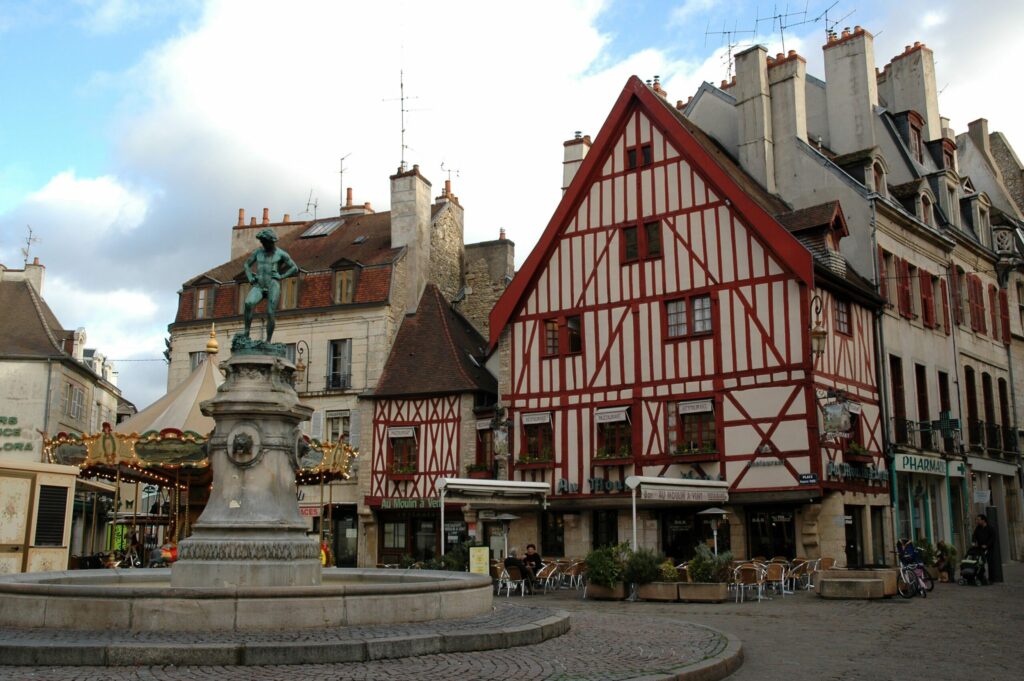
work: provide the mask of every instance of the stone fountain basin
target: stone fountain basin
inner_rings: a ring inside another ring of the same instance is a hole
[[[171,569],[110,569],[0,575],[0,627],[141,631],[256,631],[392,624],[466,618],[492,611],[492,586],[490,576],[465,573],[419,570],[327,568],[322,571],[322,585],[306,587],[171,587]]]

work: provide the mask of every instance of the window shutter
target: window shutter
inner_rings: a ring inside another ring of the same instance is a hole
[[[922,313],[923,325],[928,328],[934,328],[935,321],[934,298],[931,279],[931,275],[925,269],[919,269],[919,281],[921,293]]]
[[[950,266],[950,275],[953,293],[952,298],[954,320],[957,325],[963,322],[962,314],[961,287],[962,286],[955,266]]]
[[[909,264],[906,260],[900,259],[899,266],[900,314],[909,318],[913,316],[912,309],[912,285]]]
[[[996,287],[990,284],[988,289],[989,295],[989,300],[991,323],[991,335],[994,340],[999,340],[999,323],[1000,315],[998,305],[998,295]]]
[[[983,334],[987,333],[987,323],[985,317],[984,285],[979,277],[974,277],[976,293],[976,303],[978,311],[978,331]]]
[[[879,246],[878,249],[878,271],[880,296],[888,302],[889,302],[887,281],[884,255],[885,253],[883,249]]]
[[[943,318],[943,328],[946,335],[951,335],[951,324],[949,303],[948,296],[948,288],[945,278],[940,278],[940,294],[942,298]]]
[[[1007,290],[999,290],[999,305],[1002,329],[1002,340],[1005,345],[1009,346],[1011,342],[1011,337]]]
[[[316,410],[312,415],[311,430],[311,438],[319,440],[323,438],[324,413],[320,410]]]
[[[41,485],[39,489],[39,497],[36,522],[34,546],[63,546],[68,494],[69,488],[60,486]]]
[[[978,319],[976,293],[975,281],[973,275],[968,274],[966,277],[968,300],[968,307],[970,315],[970,326],[973,331],[977,331],[979,327],[977,323]]]

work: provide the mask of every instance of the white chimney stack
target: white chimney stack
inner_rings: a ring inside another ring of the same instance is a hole
[[[582,135],[581,131],[576,131],[573,139],[564,142],[563,181],[562,190],[564,194],[574,178],[578,170],[590,149],[592,143],[589,135]]]
[[[736,72],[735,96],[739,122],[738,153],[741,166],[769,192],[774,193],[776,189],[774,165],[774,146],[772,134],[772,116],[767,69],[766,49],[758,44],[735,56]]]
[[[431,183],[420,174],[418,165],[414,165],[411,170],[400,170],[391,177],[391,244],[393,248],[407,247],[405,260],[407,271],[407,312],[411,313],[415,311],[429,276],[431,241]]]
[[[926,142],[938,139],[942,136],[942,125],[938,106],[934,59],[932,51],[923,44],[919,42],[905,48],[904,52],[893,58],[878,78],[878,90],[889,111],[897,113],[913,109],[925,119],[923,137]]]
[[[874,108],[878,103],[878,89],[875,71],[872,35],[858,26],[851,32],[845,29],[839,37],[832,36],[824,47],[826,86],[826,97],[830,143],[833,151],[842,155],[876,146],[874,130]]]

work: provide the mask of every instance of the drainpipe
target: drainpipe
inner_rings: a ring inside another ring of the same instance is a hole
[[[898,500],[898,489],[892,449],[889,419],[889,396],[888,369],[885,359],[884,321],[885,309],[876,310],[874,317],[875,334],[878,341],[875,345],[876,382],[879,387],[879,401],[883,440],[883,450],[889,475],[889,492],[893,527],[893,537],[898,539],[898,515],[899,511]],[[880,197],[876,192],[869,196],[871,211],[871,254],[872,270],[877,290],[881,290],[881,273],[878,267],[877,218],[876,200]],[[881,561],[885,565],[885,555]]]
[[[44,406],[44,428],[49,436],[51,434],[48,420],[51,400],[52,363],[52,358],[48,357],[47,360],[47,382]],[[40,460],[42,463],[42,453],[40,453]]]
[[[963,401],[960,377],[961,369],[959,362],[959,353],[957,340],[959,332],[959,326],[954,316],[951,320],[953,355],[954,381],[959,419],[961,424],[960,437],[960,458],[963,465],[962,492],[962,499],[965,523],[970,517],[968,495],[969,487],[967,477],[967,461],[966,448],[963,443],[963,434],[966,421],[963,408]],[[948,302],[952,314],[954,309],[952,296],[959,295],[959,291],[953,290],[951,277],[947,289],[947,293],[950,298]],[[963,532],[963,546],[957,548],[962,550],[966,548],[968,540],[967,531],[968,527],[966,523],[962,528]],[[950,259],[945,277],[949,277],[949,272],[955,271],[955,263]],[[965,312],[961,309],[961,316]]]

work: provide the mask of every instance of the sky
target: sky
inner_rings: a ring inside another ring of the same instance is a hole
[[[449,174],[465,213],[465,242],[491,240],[505,227],[521,264],[553,214],[561,194],[562,145],[576,130],[595,135],[629,76],[660,77],[671,100],[688,98],[704,80],[716,83],[727,77],[727,44],[765,44],[770,54],[796,48],[807,60],[809,73],[821,77],[826,15],[838,30],[860,24],[873,33],[879,67],[917,40],[934,49],[941,110],[958,133],[979,116],[1024,151],[1021,80],[1008,56],[1024,23],[1024,4],[1014,0],[792,1],[788,4],[766,0],[546,0],[542,2],[372,2],[236,0],[0,0],[0,264],[20,268],[29,226],[37,239],[30,252],[47,267],[44,296],[66,328],[86,328],[88,344],[116,361],[122,392],[141,409],[167,389],[162,353],[182,282],[228,259],[230,231],[240,208],[259,217],[266,206],[273,220],[338,214],[341,158],[356,202],[387,210],[390,176],[405,156],[439,189]],[[405,150],[401,143],[400,78],[405,83]]]

